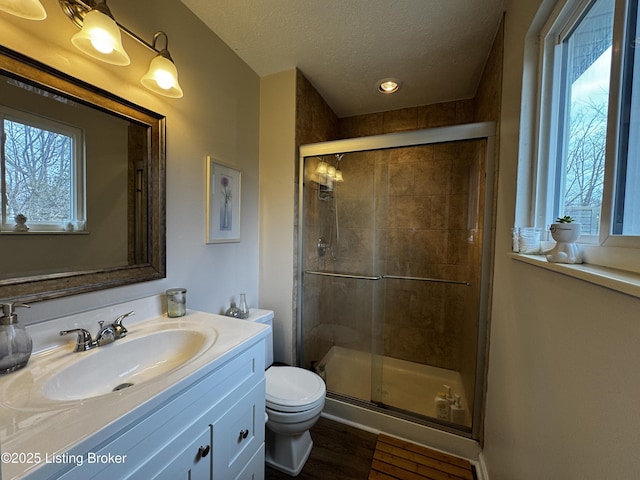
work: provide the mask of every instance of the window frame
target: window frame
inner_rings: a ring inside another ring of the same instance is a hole
[[[558,53],[562,45],[561,38],[573,29],[585,11],[595,0],[583,0],[574,3],[570,0],[559,0],[538,32],[537,40],[539,44],[536,73],[538,93],[534,128],[535,139],[532,153],[531,194],[529,201],[529,225],[546,228],[553,219],[554,183],[558,176],[547,173],[555,170],[556,165],[550,154],[553,145],[557,148],[558,118],[554,113],[559,107],[559,94],[553,83],[559,75],[558,69],[561,59]],[[625,267],[640,272],[640,265],[632,265],[619,258],[627,255],[618,248],[631,249],[627,254],[637,256],[636,249],[640,248],[640,236],[611,234],[617,173],[617,161],[620,155],[621,113],[623,86],[623,61],[629,53],[624,41],[629,28],[629,19],[627,14],[631,0],[614,0],[614,9],[611,68],[606,139],[604,180],[599,235],[582,235],[579,241],[585,248],[585,262],[617,268]],[[528,71],[525,65],[525,78]]]
[[[72,188],[70,201],[71,215],[70,221],[74,223],[74,228],[70,229],[60,223],[28,221],[29,232],[15,232],[12,220],[7,217],[5,199],[0,198],[0,233],[61,232],[86,231],[86,216],[85,135],[84,129],[42,116],[37,115],[2,105],[0,105],[0,121],[8,120],[69,137],[72,143],[71,176],[71,184]],[[5,154],[3,150],[0,154],[0,171],[4,171]],[[4,150],[4,139],[1,144]],[[4,135],[4,127],[1,130]]]

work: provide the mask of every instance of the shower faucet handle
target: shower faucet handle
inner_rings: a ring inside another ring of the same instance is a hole
[[[320,236],[318,240],[317,247],[318,255],[319,257],[323,257],[325,256],[328,245],[328,244],[324,236]]]

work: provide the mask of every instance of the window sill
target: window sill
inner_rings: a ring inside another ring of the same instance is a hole
[[[629,295],[640,298],[640,274],[592,264],[565,264],[548,262],[543,255],[530,255],[514,253],[508,255],[515,260],[559,273],[607,288]]]
[[[58,230],[60,231],[52,230],[30,230],[28,231],[0,231],[0,235],[87,235],[90,233],[86,230],[78,231],[72,231]]]

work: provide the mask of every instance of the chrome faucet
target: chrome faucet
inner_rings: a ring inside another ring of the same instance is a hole
[[[90,332],[85,329],[81,328],[60,331],[61,336],[73,333],[77,333],[77,338],[75,347],[73,351],[78,352],[86,351],[96,347],[106,345],[126,336],[128,332],[122,323],[125,318],[136,314],[132,311],[118,317],[112,324],[103,327],[104,321],[99,321],[100,329],[94,341]]]

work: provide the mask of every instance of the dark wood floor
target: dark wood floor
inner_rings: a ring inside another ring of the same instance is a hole
[[[300,474],[295,478],[301,480],[329,480],[334,479],[347,480],[367,480],[376,446],[377,435],[321,417],[311,430],[314,446],[309,458]],[[291,480],[291,477],[267,466],[265,480]]]

